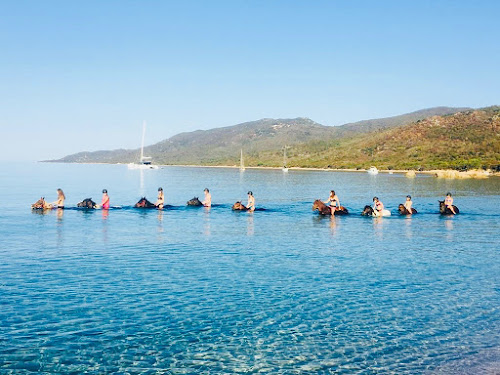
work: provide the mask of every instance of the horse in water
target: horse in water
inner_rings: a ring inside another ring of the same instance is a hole
[[[191,199],[192,200],[187,201],[187,205],[190,206],[202,206],[202,202],[197,198],[199,197],[195,197]]]
[[[237,201],[232,207],[232,210],[237,211],[246,211],[249,209],[246,206],[241,203],[241,201]]]
[[[92,198],[87,198],[82,201],[78,203],[77,202],[77,207],[92,209],[93,209],[97,208],[97,204],[93,201],[92,202]]]
[[[331,215],[331,207],[328,206],[324,204],[325,203],[318,199],[314,201],[312,208],[313,211],[318,210],[319,214],[324,215]],[[345,215],[349,213],[347,209],[343,206],[339,206],[334,212],[334,215]]]
[[[440,214],[445,215],[454,215],[454,213],[445,205],[444,201],[439,200],[439,204]],[[453,204],[453,209],[455,212],[455,214],[459,214],[459,208],[454,205]]]
[[[366,205],[363,210],[361,214],[361,215],[366,216],[374,216],[374,212],[373,208],[369,205]]]
[[[43,196],[40,199],[33,204],[31,205],[31,209],[34,210],[47,209],[51,209],[52,207],[52,205],[46,202]]]
[[[399,204],[398,209],[398,210],[401,215],[405,215],[416,214],[417,212],[417,210],[413,208],[411,208],[411,211],[413,212],[410,213],[403,204]]]
[[[361,214],[361,215],[366,216],[372,216],[376,217],[381,216],[390,216],[391,214],[391,212],[390,211],[385,209],[383,210],[381,215],[376,215],[374,210],[371,206],[367,205],[366,205],[363,210]]]
[[[155,204],[154,204],[149,201],[144,197],[143,197],[133,206],[136,208],[156,208]]]

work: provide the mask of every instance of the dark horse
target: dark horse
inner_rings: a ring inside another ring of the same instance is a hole
[[[136,208],[156,208],[155,204],[154,204],[149,201],[144,197],[143,197],[133,206]]]
[[[96,204],[93,200],[92,202],[92,198],[86,198],[81,202],[77,203],[77,207],[88,208],[88,209],[92,209],[96,208],[97,205]]]
[[[411,208],[411,211],[413,212],[410,213],[403,204],[399,204],[398,208],[399,212],[401,215],[405,215],[416,214],[417,212],[417,210],[413,208]]]
[[[246,206],[241,203],[241,201],[237,201],[232,207],[232,210],[237,211],[246,211],[249,209]]]
[[[331,215],[331,207],[328,206],[324,204],[325,203],[318,199],[314,201],[312,208],[313,211],[318,210],[319,214],[324,215]],[[342,206],[338,206],[334,212],[334,215],[346,215],[349,213],[347,209]]]
[[[191,199],[192,200],[187,201],[187,205],[190,206],[202,206],[202,202],[197,198],[199,197],[195,197]]]
[[[440,214],[445,215],[453,215],[454,213],[445,205],[444,201],[439,201]],[[458,214],[459,212],[459,208],[454,205],[452,206],[455,212],[455,214]]]
[[[361,215],[366,216],[374,216],[374,212],[373,208],[369,205],[366,205],[363,210],[361,214]]]

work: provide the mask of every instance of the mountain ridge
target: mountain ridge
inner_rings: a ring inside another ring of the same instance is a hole
[[[145,147],[145,154],[153,157],[154,162],[159,164],[200,165],[235,165],[239,163],[240,148],[244,150],[246,163],[250,166],[281,166],[283,147],[287,145],[292,147],[289,156],[291,166],[326,167],[334,165],[339,168],[366,167],[367,163],[383,162],[386,166],[395,167],[403,163],[361,157],[358,150],[350,148],[342,160],[332,155],[331,149],[343,149],[344,145],[357,144],[362,145],[364,149],[371,149],[364,144],[381,134],[406,126],[414,126],[419,122],[432,117],[445,117],[460,113],[467,113],[476,111],[469,108],[435,107],[401,115],[378,119],[365,120],[338,126],[325,126],[303,116],[291,119],[273,119],[267,118],[219,128],[180,133],[149,146]],[[66,156],[55,161],[59,162],[100,163],[125,163],[138,160],[140,149],[119,149],[107,151],[82,152]],[[412,165],[421,169],[432,167],[424,163],[420,165]],[[487,163],[494,164],[490,157]],[[450,162],[448,164],[458,166]],[[379,146],[374,147],[377,151]],[[296,154],[300,151],[301,155]]]

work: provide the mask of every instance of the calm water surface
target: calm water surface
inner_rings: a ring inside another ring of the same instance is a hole
[[[408,179],[400,175],[298,171],[249,170],[171,167],[148,171],[131,171],[122,165],[18,164],[0,164],[2,207],[0,223],[0,373],[44,372],[49,373],[267,373],[412,374],[497,373],[500,369],[500,217],[500,179],[476,180],[441,180],[430,177]],[[32,213],[28,206],[42,196],[54,202],[58,186],[66,192],[68,208],[88,196],[99,202],[102,188],[108,188],[112,205],[121,207],[107,211],[53,210],[46,214]],[[349,217],[321,218],[310,210],[314,198],[326,199],[333,188],[352,213]],[[163,186],[169,208],[161,212],[127,208],[144,195],[154,201],[158,186]],[[358,213],[377,194],[394,216],[380,219],[360,217]],[[436,202],[451,190],[462,213],[455,217],[440,217]],[[252,190],[262,211],[251,214],[231,212],[230,207],[237,200],[246,199],[246,191]],[[210,187],[215,205],[211,210],[185,207],[185,202],[194,196],[203,196],[203,187]],[[420,214],[410,218],[398,217],[396,209],[410,193]]]

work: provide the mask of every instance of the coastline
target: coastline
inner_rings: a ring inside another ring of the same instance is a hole
[[[382,174],[402,174],[409,178],[413,178],[419,175],[434,176],[432,177],[447,179],[482,179],[492,177],[500,177],[500,172],[496,172],[481,170],[460,171],[449,169],[420,171],[410,170],[403,170],[399,169],[395,170],[390,170],[382,169],[377,171]],[[343,168],[345,169],[333,168],[305,167],[288,167],[288,170],[305,171],[345,172],[350,172],[367,173],[369,169],[363,169]],[[222,168],[239,169],[239,165],[209,165],[187,164],[154,164],[161,168],[170,167],[203,168]],[[264,170],[281,170],[283,167],[257,166],[246,166],[245,169]],[[66,164],[77,164],[118,165],[126,165],[129,163],[63,163]],[[46,161],[38,161],[45,163],[60,163],[62,162]]]

